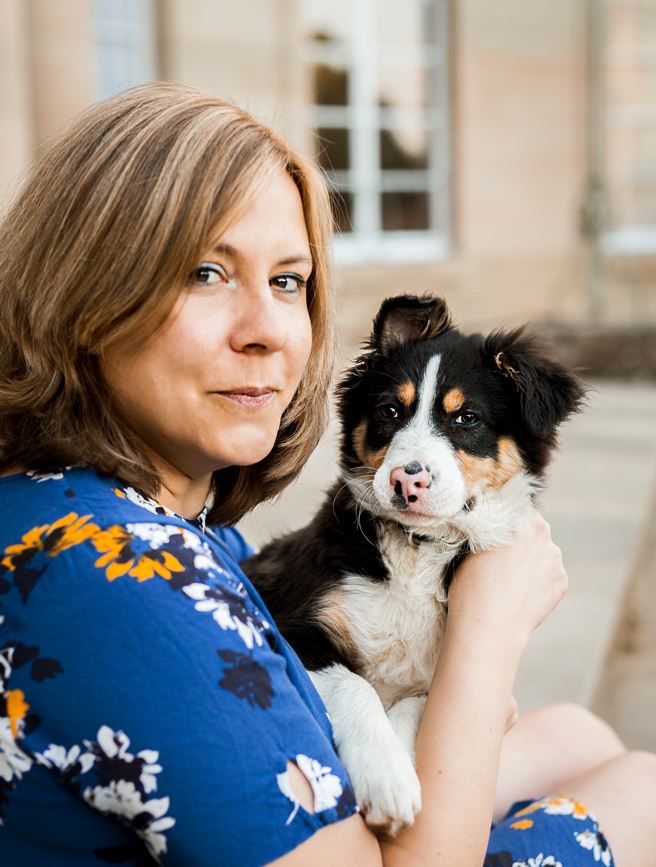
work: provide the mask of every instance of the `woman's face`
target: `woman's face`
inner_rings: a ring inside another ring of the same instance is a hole
[[[113,349],[102,362],[102,372],[121,413],[154,452],[156,462],[195,480],[228,465],[249,465],[261,460],[272,450],[283,412],[294,395],[311,350],[311,327],[306,300],[306,284],[313,268],[300,195],[290,176],[281,169],[258,195],[240,219],[222,237],[217,247],[207,252],[195,268],[168,321],[136,350]]]

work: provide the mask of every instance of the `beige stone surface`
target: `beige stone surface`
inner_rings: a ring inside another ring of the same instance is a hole
[[[602,673],[592,704],[593,709],[613,726],[630,749],[646,749],[656,753],[656,490],[648,520],[643,548],[640,553],[614,642],[604,663]]]
[[[28,46],[26,36],[26,4],[20,0],[0,0],[0,97],[0,212],[5,208],[8,200],[18,187],[21,174],[26,167],[31,156],[33,140],[32,120],[30,115]]]
[[[35,143],[41,143],[57,132],[74,116],[88,106],[94,97],[95,81],[95,57],[93,45],[91,4],[86,0],[66,0],[60,3],[49,0],[25,0],[28,11],[28,34],[30,58],[30,75]]]

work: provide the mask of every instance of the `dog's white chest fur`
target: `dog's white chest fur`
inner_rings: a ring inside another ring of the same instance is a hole
[[[388,582],[379,582],[354,574],[346,575],[343,580],[343,611],[347,619],[351,635],[363,665],[362,676],[374,686],[386,709],[404,697],[426,694],[432,680],[446,622],[446,593],[443,580],[444,571],[460,542],[466,538],[472,551],[507,544],[513,531],[529,518],[531,511],[531,497],[537,486],[535,479],[522,474],[510,480],[502,490],[487,497],[473,510],[450,524],[452,542],[444,541],[445,526],[439,542],[425,541],[416,546],[410,543],[404,531],[389,524],[379,532],[378,545],[390,576]]]
[[[357,575],[347,575],[343,582],[344,596],[343,610],[349,621],[350,630],[364,665],[363,675],[375,688],[387,708],[406,695],[420,695],[428,690],[433,675],[446,618],[445,595],[442,579],[443,570],[452,555],[437,544],[425,542],[416,547],[410,544],[404,532],[395,528],[382,530],[379,546],[391,577],[389,581],[377,583]]]

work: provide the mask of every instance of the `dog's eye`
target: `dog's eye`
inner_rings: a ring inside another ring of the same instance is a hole
[[[479,415],[472,411],[467,410],[460,413],[455,420],[456,424],[462,427],[471,428],[476,426],[480,423],[481,419]]]
[[[399,415],[398,411],[395,406],[391,405],[383,405],[377,408],[378,414],[382,417],[389,420],[397,419]]]

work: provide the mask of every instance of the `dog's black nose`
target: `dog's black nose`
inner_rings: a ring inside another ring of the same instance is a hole
[[[421,464],[416,461],[414,461],[404,466],[405,472],[409,475],[413,475],[421,472],[423,468]]]

